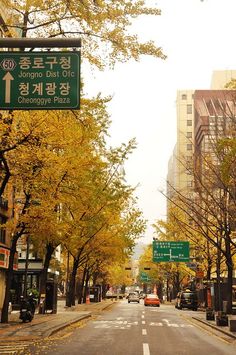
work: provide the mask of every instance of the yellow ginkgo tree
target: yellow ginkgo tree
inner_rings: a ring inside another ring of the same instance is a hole
[[[56,245],[69,234],[70,224],[66,224],[65,216],[73,211],[77,208],[69,206],[68,200],[74,192],[78,198],[77,211],[82,211],[77,229],[87,230],[86,235],[90,235],[97,218],[105,220],[102,205],[86,203],[83,211],[82,206],[82,196],[96,196],[92,183],[93,179],[86,181],[86,175],[92,177],[98,171],[108,172],[106,164],[116,158],[117,152],[123,153],[126,160],[128,152],[122,146],[116,151],[104,152],[106,135],[109,127],[109,120],[105,108],[104,99],[98,98],[94,100],[81,100],[81,111],[9,111],[0,115],[0,197],[9,192],[14,193],[15,209],[15,218],[7,222],[8,233],[11,238],[11,250],[7,274],[5,298],[1,316],[1,322],[8,322],[9,293],[13,269],[13,261],[17,242],[22,235],[30,235],[35,246],[39,247],[45,243],[49,249],[49,256]],[[65,38],[80,37],[82,41],[82,62],[100,69],[113,66],[118,62],[123,62],[130,59],[139,60],[142,55],[151,55],[157,58],[166,59],[162,49],[152,41],[141,42],[136,34],[132,34],[132,21],[143,16],[160,16],[160,10],[155,7],[148,7],[143,0],[124,0],[117,2],[106,0],[88,0],[84,1],[50,0],[46,1],[32,0],[9,0],[6,26],[14,30],[23,38]],[[122,199],[127,202],[131,194],[120,179],[114,179],[106,194],[112,196],[105,205],[108,210],[109,203],[113,206],[112,197],[118,207]],[[121,202],[120,217],[129,216],[130,220],[139,220],[139,214],[128,212],[126,216]],[[59,206],[67,206],[62,225],[58,223]],[[93,217],[92,225],[83,226],[84,219]],[[130,231],[126,230],[126,237],[135,233],[130,223]],[[107,181],[114,176],[111,169]],[[142,221],[138,226],[142,229]],[[96,211],[100,210],[99,217]],[[101,183],[104,185],[105,177]]]

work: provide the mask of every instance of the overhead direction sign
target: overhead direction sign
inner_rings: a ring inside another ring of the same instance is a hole
[[[150,281],[151,280],[148,274],[144,272],[141,272],[140,275],[140,280],[143,281]]]
[[[67,109],[79,109],[80,103],[80,52],[73,51],[61,52],[0,52],[0,110],[9,109],[49,110],[50,109],[56,110]]]
[[[188,262],[189,260],[189,242],[185,241],[153,241],[153,261],[156,262]]]

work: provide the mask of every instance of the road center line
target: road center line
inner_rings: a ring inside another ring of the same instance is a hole
[[[142,315],[141,318],[144,318],[146,316]]]
[[[150,355],[149,344],[147,343],[143,343],[143,355]]]
[[[142,324],[146,324],[146,322],[144,321],[142,321]]]
[[[147,335],[147,330],[146,329],[142,329],[142,335]]]

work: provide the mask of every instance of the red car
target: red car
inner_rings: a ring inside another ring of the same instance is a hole
[[[145,298],[144,299],[144,305],[147,306],[155,306],[160,307],[160,300],[156,294],[147,294]]]

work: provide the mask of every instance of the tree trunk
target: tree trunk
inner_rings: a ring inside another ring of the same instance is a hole
[[[4,168],[3,171],[4,169],[4,176],[2,180],[1,179],[0,190],[0,196],[2,196],[4,192],[9,180],[11,175],[10,172],[7,162],[3,154],[3,153],[0,152],[0,160],[3,164]]]
[[[6,272],[6,281],[5,296],[2,310],[1,317],[1,323],[8,323],[8,310],[9,306],[10,290],[13,277],[13,271],[14,257],[16,252],[16,248],[17,240],[19,239],[20,235],[18,235],[13,238],[11,247],[10,251],[9,262],[8,268]]]
[[[177,271],[174,273],[173,282],[173,296],[174,298],[178,295],[177,294],[180,290],[180,275],[179,271]]]
[[[83,301],[84,287],[84,286],[86,274],[86,268],[84,268],[83,275],[81,283],[81,288],[79,297],[78,302],[80,305]]]
[[[54,252],[55,248],[51,243],[48,243],[46,246],[46,254],[42,271],[41,270],[40,281],[39,300],[41,299],[42,295],[47,295],[46,294],[46,288],[47,276],[48,270],[53,252]],[[44,306],[43,306],[39,308],[39,313],[45,313],[45,311]],[[45,296],[43,297],[45,300]]]
[[[212,262],[212,258],[210,252],[209,242],[207,239],[207,273],[206,277],[207,275],[207,280],[210,280],[211,278]]]
[[[217,293],[215,296],[215,311],[222,311],[221,298],[222,300],[221,293],[221,284],[220,280],[221,272],[221,251],[220,247],[218,247],[217,252],[216,268],[217,282]]]
[[[25,225],[26,224],[22,223],[16,227],[21,229],[13,235],[11,242],[11,246],[10,250],[9,263],[8,268],[6,272],[6,282],[5,295],[1,316],[1,323],[8,323],[8,312],[9,304],[10,290],[13,277],[13,273],[14,257],[16,252],[16,248],[17,242],[22,235],[24,234],[25,230]],[[29,205],[30,198],[31,198],[30,194],[26,194],[26,197],[22,213],[23,216],[26,212]]]
[[[233,277],[233,264],[231,252],[231,245],[230,232],[227,233],[225,244],[226,246],[226,263],[228,271],[227,286],[227,314],[232,314],[232,295]]]
[[[93,274],[93,285],[96,285],[97,284],[97,280],[99,275],[99,272],[95,271]]]
[[[41,274],[40,281],[40,296],[43,292],[44,295],[46,291],[46,288],[47,274],[51,259],[53,253],[55,249],[55,247],[50,243],[49,242],[46,246],[46,254],[43,267]]]
[[[69,288],[69,296],[68,294],[69,302],[69,306],[74,306],[75,304],[75,284],[76,276],[78,268],[79,263],[79,259],[76,259],[74,258],[72,271],[70,279]]]
[[[86,273],[85,284],[83,298],[83,303],[86,303],[86,298],[89,293],[88,286],[90,276],[89,271],[86,267]]]
[[[81,297],[82,299],[81,295],[82,289],[82,284],[80,279],[77,283],[76,287],[77,293],[77,301],[79,305],[81,302]]]

